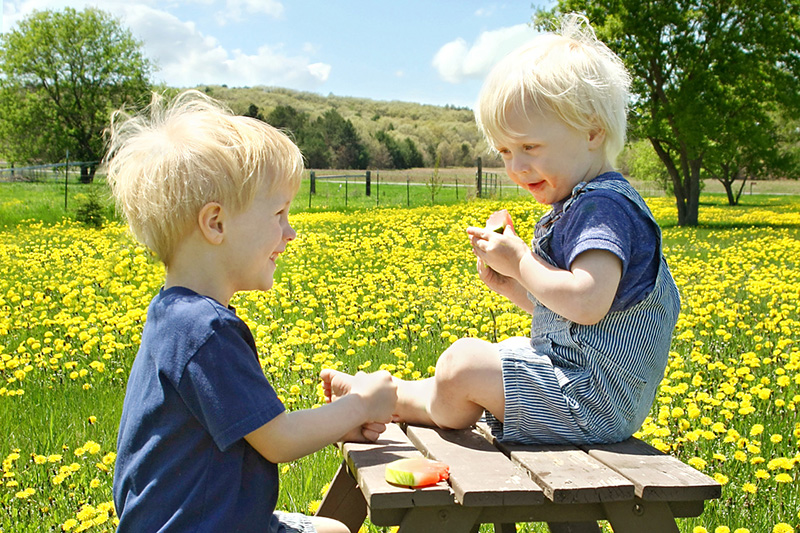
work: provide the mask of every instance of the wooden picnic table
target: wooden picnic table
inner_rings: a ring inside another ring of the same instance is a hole
[[[719,498],[722,489],[716,481],[680,461],[635,438],[617,444],[585,446],[557,445],[526,446],[497,443],[484,425],[464,430],[452,430],[391,424],[376,443],[343,443],[341,447],[344,459],[316,514],[339,519],[354,533],[358,531],[367,516],[377,526],[399,526],[398,533],[476,533],[482,523],[492,523],[496,532],[516,532],[516,522],[546,522],[553,533],[599,533],[597,520],[608,520],[616,533],[678,533],[676,518],[698,516],[703,512],[705,500]],[[397,459],[420,456],[442,461],[450,466],[450,479],[429,487],[414,489],[392,485],[385,481],[385,464]]]

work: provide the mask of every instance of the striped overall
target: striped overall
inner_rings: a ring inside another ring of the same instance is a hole
[[[679,293],[662,253],[654,289],[642,301],[623,311],[609,313],[599,323],[587,326],[572,322],[551,311],[529,295],[534,304],[530,338],[509,338],[497,345],[501,355],[505,398],[504,424],[487,412],[486,419],[499,440],[534,444],[573,443],[609,443],[624,440],[638,430],[649,412],[667,363],[672,334],[678,316],[680,304]],[[562,212],[579,205],[584,191],[601,188],[614,190],[631,200],[655,224],[652,214],[639,194],[626,181],[611,181],[580,183],[565,203]],[[553,229],[561,215],[550,212],[537,225],[533,251],[552,264],[549,252]],[[662,233],[657,229],[659,241]]]

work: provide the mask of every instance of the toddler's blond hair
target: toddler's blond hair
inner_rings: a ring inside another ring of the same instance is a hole
[[[629,99],[630,77],[621,60],[605,44],[598,40],[587,19],[581,15],[571,14],[563,18],[560,32],[541,34],[508,55],[496,65],[488,76],[480,93],[476,115],[478,124],[489,144],[495,148],[523,134],[509,127],[510,118],[531,110],[553,112],[565,123],[578,130],[588,132],[601,128],[606,134],[604,149],[609,162],[613,163],[622,150],[625,141],[627,108]]]

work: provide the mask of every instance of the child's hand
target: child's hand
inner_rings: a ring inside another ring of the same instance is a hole
[[[469,227],[467,231],[473,251],[479,261],[479,273],[481,273],[481,265],[490,269],[499,275],[515,279],[519,278],[519,264],[523,257],[531,252],[528,246],[514,231],[513,226],[507,225],[502,234],[487,228]],[[500,284],[500,278],[491,276],[487,273],[483,273],[480,278],[491,288]]]
[[[392,377],[387,371],[383,370],[372,373],[357,372],[352,378],[349,394],[357,394],[364,399],[368,422],[390,423],[396,406],[397,398],[397,386]]]
[[[366,399],[371,414],[368,419],[370,422],[387,423],[391,421],[391,416],[397,400],[397,390],[396,385],[390,374],[384,370],[369,374],[362,372],[351,375],[331,369],[323,369],[320,374],[326,401],[329,403],[349,394],[358,394]]]
[[[342,437],[341,440],[345,442],[375,442],[386,429],[386,424],[380,423],[367,423],[362,426],[355,428]]]

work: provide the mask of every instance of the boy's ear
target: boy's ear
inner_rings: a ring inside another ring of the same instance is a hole
[[[198,215],[198,225],[201,233],[207,242],[214,245],[221,244],[224,236],[223,221],[225,212],[222,206],[216,202],[209,202],[202,207]]]

